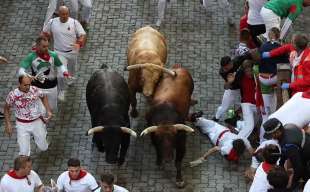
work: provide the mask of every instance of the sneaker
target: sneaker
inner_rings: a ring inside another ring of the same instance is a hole
[[[156,26],[159,27],[160,27],[162,21],[160,20],[162,19],[158,19],[156,23]]]
[[[211,119],[214,120],[212,121],[219,122],[219,118],[218,120],[215,116]]]
[[[60,90],[58,94],[58,100],[62,102],[66,101],[65,100],[65,92],[66,91]]]
[[[3,119],[4,117],[4,115],[1,111],[0,113],[0,119]]]

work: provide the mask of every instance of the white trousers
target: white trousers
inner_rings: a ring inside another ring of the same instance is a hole
[[[283,125],[288,124],[294,124],[300,128],[302,128],[310,123],[310,99],[302,97],[302,92],[298,92],[278,109],[278,110],[269,116],[269,118],[277,118]]]
[[[92,0],[71,0],[72,10],[72,16],[76,19],[78,19],[79,1],[82,6],[83,6],[81,16],[81,21],[87,22],[88,23],[90,21],[91,15],[92,4]]]
[[[256,105],[249,103],[241,103],[241,105],[243,116],[243,121],[237,121],[237,128],[239,131],[238,135],[244,138],[248,138],[252,132],[254,128],[255,124],[255,120],[259,119],[256,117],[258,116],[257,111]]]
[[[264,22],[266,28],[266,32],[265,32],[264,36],[269,42],[269,39],[268,34],[271,28],[276,27],[280,30],[281,18],[277,15],[271,10],[264,7],[263,6],[260,12],[260,13]]]
[[[48,22],[51,18],[52,18],[53,14],[60,5],[60,0],[49,0],[49,4],[47,10],[44,22],[44,27]]]
[[[71,76],[75,76],[76,68],[78,64],[78,53],[74,52],[70,52],[66,53],[67,52],[62,52],[55,50],[59,58],[62,63],[68,70]],[[63,91],[65,88],[65,82],[64,78],[62,74],[58,73],[57,80],[58,78],[58,87],[60,91]],[[60,73],[60,70],[59,71]]]
[[[158,18],[161,20],[165,19],[164,18],[165,12],[167,1],[168,0],[158,0]]]
[[[214,121],[206,119],[201,117],[202,118],[198,118],[195,124],[195,126],[198,126],[202,132],[204,134],[208,135],[208,136],[213,144],[215,145],[218,138],[221,133],[225,130],[227,130],[227,128],[219,124]]]
[[[57,86],[53,87],[55,88],[47,89],[40,89],[43,93],[43,94],[47,96],[49,105],[54,112],[57,111]],[[42,102],[41,101],[42,105],[42,109],[43,113],[41,114],[45,114],[45,109]]]
[[[43,123],[41,119],[38,119],[34,121],[29,123],[24,123],[17,121],[16,120],[17,140],[20,150],[19,155],[23,155],[30,156],[30,141],[31,135],[33,135],[35,143],[41,151],[46,151],[48,148],[48,144],[46,138],[47,133],[46,129],[46,125]]]
[[[226,91],[225,89],[223,96],[221,105],[219,106],[215,115],[216,120],[217,119],[220,119],[227,111],[229,108],[235,104],[240,104],[240,99],[239,101],[240,95],[240,91],[239,89],[235,90],[227,89]]]

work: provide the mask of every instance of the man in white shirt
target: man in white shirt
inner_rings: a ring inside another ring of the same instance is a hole
[[[32,161],[30,157],[28,156],[18,156],[14,161],[14,169],[5,174],[2,178],[0,182],[0,191],[3,192],[33,192],[42,187],[43,185],[38,175],[35,171],[31,170],[32,168]]]
[[[190,162],[191,167],[197,166],[197,165],[206,161],[207,157],[216,152],[220,152],[222,156],[224,156],[228,161],[232,161],[234,162],[238,161],[240,157],[243,153],[246,147],[252,155],[253,150],[248,140],[231,132],[229,129],[221,125],[214,121],[206,119],[202,117],[196,117],[190,120],[195,122],[195,126],[199,127],[203,134],[207,134],[211,141],[214,147],[210,149],[200,158],[194,161]]]
[[[11,136],[12,132],[12,127],[10,119],[10,111],[11,107],[15,108],[16,125],[17,135],[17,141],[19,145],[20,150],[19,155],[23,155],[30,156],[30,143],[31,135],[33,135],[35,142],[41,151],[46,151],[48,148],[48,144],[46,138],[47,133],[46,128],[46,124],[52,116],[52,113],[49,105],[47,96],[43,94],[41,90],[34,86],[31,86],[31,78],[25,75],[21,75],[19,78],[19,87],[15,89],[9,93],[6,99],[6,103],[4,107],[5,123],[5,133]],[[42,116],[47,112],[47,118]],[[43,104],[45,109],[42,109],[42,102]]]
[[[257,169],[255,174],[254,179],[250,188],[249,192],[259,192],[266,191],[271,188],[271,187],[267,179],[267,175],[270,170],[275,166],[281,155],[280,151],[278,147],[279,146],[273,145],[272,144],[267,146],[263,149],[263,158],[264,160]]]
[[[89,173],[81,168],[80,161],[79,159],[71,158],[70,158],[67,163],[68,167],[68,171],[66,171],[59,176],[57,180],[57,186],[60,191],[73,192],[91,192],[97,190],[99,187],[94,177]]]
[[[85,24],[84,25],[83,27],[87,27],[88,22],[89,23],[91,15],[92,1],[93,0],[71,0],[71,5],[73,9],[72,14],[72,16],[76,19],[78,19],[79,1],[83,8],[81,16],[81,23]],[[47,24],[52,17],[55,11],[59,6],[60,2],[60,0],[49,0],[49,3],[45,19],[44,23],[44,27]]]
[[[95,192],[129,192],[128,190],[120,186],[114,184],[114,176],[111,174],[104,174],[102,175],[101,176],[101,187],[96,190]]]
[[[52,36],[54,41],[54,51],[58,54],[59,58],[64,65],[67,66],[69,74],[75,77],[75,70],[77,66],[78,59],[78,55],[80,48],[84,46],[86,39],[86,33],[81,25],[78,21],[74,19],[69,17],[69,9],[65,6],[61,6],[59,9],[59,17],[54,18],[49,21],[47,25],[44,26],[43,31],[43,35],[48,37]],[[64,100],[64,93],[62,92],[64,89],[64,82],[63,78],[59,78],[60,80],[58,83],[60,88],[59,97],[60,100]]]

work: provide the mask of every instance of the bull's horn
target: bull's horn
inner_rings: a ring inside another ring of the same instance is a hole
[[[1,64],[8,63],[8,60],[5,58],[1,56],[0,57],[0,62]]]
[[[137,64],[131,65],[127,67],[127,70],[137,69],[145,67],[153,67],[159,69],[168,74],[174,77],[176,76],[176,72],[172,70],[166,69],[168,68],[161,67],[161,66],[150,63],[146,63],[144,64]]]
[[[129,128],[125,127],[121,127],[121,130],[125,133],[127,133],[134,137],[138,137],[137,136],[136,132]]]
[[[194,132],[194,131],[195,130],[190,127],[184,124],[175,124],[174,127],[178,130],[183,130],[187,132],[191,132],[189,133]]]
[[[148,127],[142,131],[143,132],[139,135],[142,136],[147,135],[147,134],[155,131],[158,127],[159,126],[151,126],[149,127]]]
[[[98,127],[94,127],[88,130],[86,134],[88,136],[95,133],[96,132],[102,131],[104,128],[103,126],[96,126]]]

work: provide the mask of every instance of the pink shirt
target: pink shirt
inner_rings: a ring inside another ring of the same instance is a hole
[[[22,119],[25,120],[33,120],[39,118],[42,114],[42,106],[40,98],[44,97],[43,96],[43,94],[37,87],[31,86],[28,92],[26,93],[21,91],[17,88],[9,93],[6,99],[6,103],[11,106],[15,107],[15,114],[16,118]]]

